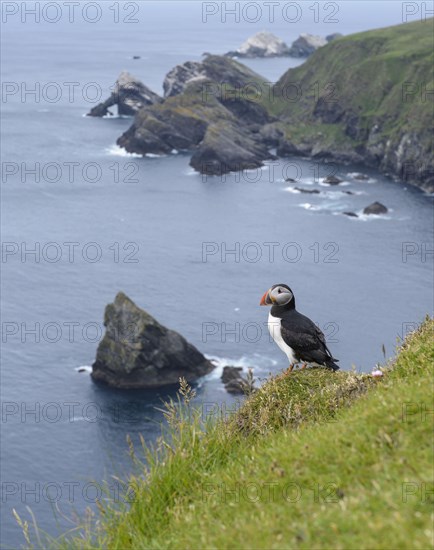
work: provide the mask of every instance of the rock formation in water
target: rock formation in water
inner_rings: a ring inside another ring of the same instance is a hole
[[[258,57],[263,58],[285,56],[289,55],[289,48],[284,41],[273,34],[269,32],[262,31],[249,38],[235,51],[228,52],[225,56],[243,58],[254,58]]]
[[[249,380],[242,375],[243,371],[242,367],[226,366],[223,368],[223,372],[221,378],[227,392],[233,394],[245,394],[250,391],[254,390],[253,381],[249,382]]]
[[[95,361],[92,367],[92,378],[116,388],[127,389],[145,389],[177,384],[181,376],[192,382],[211,371],[214,367],[194,346],[190,344],[178,333],[163,326],[145,311],[136,306],[124,293],[119,292],[114,302],[106,307],[104,321],[106,332],[98,347]]]
[[[274,86],[264,78],[229,57],[209,55],[201,62],[188,62],[171,69],[164,82],[165,99],[151,97],[151,103],[138,109],[133,125],[118,139],[118,144],[129,152],[141,154],[168,154],[175,149],[191,152],[193,169],[206,174],[218,174],[263,166],[264,160],[276,158],[269,150],[274,147],[278,156],[308,156],[323,161],[362,164],[396,176],[429,192],[434,192],[434,162],[432,154],[432,106],[428,90],[423,84],[432,66],[431,21],[422,21],[346,36],[317,49],[303,64],[286,72]],[[98,114],[103,114],[108,105],[102,104]]]
[[[320,194],[320,191],[316,189],[311,189],[296,187],[295,187],[292,189],[301,193],[312,194]]]
[[[336,185],[340,184],[343,180],[333,175],[331,175],[324,178],[323,183],[330,185]]]
[[[109,110],[110,107],[117,105],[119,115],[130,116],[135,115],[138,110],[145,106],[161,102],[163,99],[152,91],[139,80],[127,72],[123,71],[119,76],[116,82],[114,90],[107,100],[93,107],[88,114],[88,116],[101,117],[112,114]]]
[[[230,59],[218,56],[209,56],[201,63],[189,63],[174,68],[166,77],[164,87],[167,97],[162,105],[158,104],[139,110],[133,124],[117,141],[118,145],[125,148],[129,152],[143,154],[169,154],[173,149],[192,151],[191,165],[199,172],[211,175],[218,175],[233,171],[257,168],[263,165],[264,160],[274,158],[259,132],[262,126],[274,119],[260,102],[250,100],[247,94],[250,86],[261,82],[261,77],[249,69]]]
[[[364,208],[363,213],[369,215],[379,215],[387,213],[388,211],[387,207],[385,206],[381,203],[377,201]]]

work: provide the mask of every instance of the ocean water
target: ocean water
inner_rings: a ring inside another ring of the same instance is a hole
[[[185,153],[153,158],[131,156],[115,146],[116,138],[131,125],[131,118],[94,119],[84,117],[99,93],[104,100],[121,69],[129,70],[160,94],[165,73],[181,61],[201,59],[202,52],[222,53],[235,48],[252,33],[266,28],[290,42],[302,32],[318,34],[347,33],[403,22],[401,2],[375,3],[357,2],[338,2],[337,23],[324,21],[331,14],[320,12],[316,23],[314,3],[300,2],[301,18],[289,24],[279,12],[272,23],[264,10],[256,23],[245,17],[223,21],[222,4],[201,2],[137,3],[137,14],[123,4],[102,4],[101,20],[89,24],[78,14],[70,24],[64,11],[58,23],[32,22],[32,17],[19,11],[2,22],[2,241],[1,474],[2,490],[1,539],[3,548],[15,548],[25,542],[12,514],[13,507],[27,520],[34,514],[40,530],[54,536],[71,527],[70,518],[103,497],[96,484],[106,479],[110,498],[117,498],[118,485],[113,475],[126,475],[133,468],[128,454],[127,435],[138,445],[140,434],[150,443],[161,433],[161,402],[174,392],[120,392],[92,384],[88,372],[78,373],[79,367],[91,365],[103,330],[103,310],[120,289],[167,326],[178,331],[216,362],[216,370],[198,384],[198,401],[206,414],[236,409],[240,401],[226,394],[219,378],[224,364],[252,367],[259,380],[286,367],[286,359],[269,338],[266,328],[268,311],[257,306],[264,291],[277,281],[291,284],[299,310],[314,319],[324,331],[341,368],[370,372],[376,363],[393,354],[396,342],[432,311],[432,198],[415,188],[359,166],[332,166],[298,158],[282,159],[259,170],[208,179],[193,172]],[[248,65],[272,83],[300,59],[247,60]],[[343,211],[360,212],[376,199],[389,207],[387,216],[348,218]],[[324,186],[321,178],[333,171],[346,182],[338,187]],[[322,190],[320,195],[295,193],[287,177],[297,178],[299,187]],[[367,182],[353,179],[359,170],[369,175]],[[124,23],[125,16],[139,19],[137,23]],[[119,8],[120,23],[112,21]]]

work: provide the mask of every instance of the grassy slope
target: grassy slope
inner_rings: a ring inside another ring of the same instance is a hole
[[[403,132],[417,132],[428,149],[430,145],[433,105],[429,97],[425,101],[421,101],[421,85],[425,82],[427,90],[433,89],[434,38],[433,19],[350,35],[321,48],[302,65],[285,73],[276,85],[273,99],[268,106],[273,113],[287,121],[287,138],[295,143],[310,140],[332,149],[355,148],[364,142],[363,129],[368,130],[378,122],[381,127],[377,140],[391,139],[398,144]],[[350,114],[358,118],[357,126],[361,129],[360,137],[351,137],[345,133],[345,121],[340,121],[335,124],[323,123],[323,113],[314,113],[318,97],[328,100],[336,99],[336,106],[329,104],[328,110],[342,110],[345,118]],[[297,83],[302,94],[299,100],[291,102],[281,100],[282,92],[291,83]],[[402,88],[405,82],[414,83],[418,93],[403,101]],[[333,84],[333,95],[327,86]]]
[[[434,322],[427,320],[419,331],[408,338],[394,363],[380,380],[344,372],[332,374],[322,369],[307,370],[272,379],[246,401],[241,410],[227,422],[208,427],[207,435],[199,429],[199,419],[188,422],[184,415],[169,414],[177,432],[170,443],[160,441],[158,453],[149,455],[148,483],[141,478],[131,479],[136,495],[130,509],[102,511],[102,523],[91,545],[88,532],[84,543],[76,537],[71,545],[75,548],[340,548],[344,549],[381,548],[432,548],[433,457],[432,452],[432,415],[422,416],[423,407],[433,410],[432,395],[434,355],[432,343]],[[403,418],[403,410],[410,413]]]

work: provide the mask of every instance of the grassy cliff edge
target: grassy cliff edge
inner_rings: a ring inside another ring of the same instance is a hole
[[[432,123],[433,109],[434,18],[360,33],[341,38],[319,49],[301,66],[287,71],[275,86],[273,100],[268,107],[278,116],[285,134],[286,143],[281,146],[281,153],[299,153],[345,161],[365,163],[430,191],[434,188],[433,139]]]
[[[361,549],[366,548],[431,548],[433,543],[433,453],[432,448],[434,357],[433,343],[434,321],[427,318],[418,331],[410,334],[400,348],[397,357],[386,366],[381,377],[345,372],[332,374],[323,369],[308,369],[272,378],[246,400],[241,409],[228,419],[217,422],[207,421],[206,432],[201,428],[203,415],[190,404],[191,395],[184,389],[184,402],[181,407],[169,406],[166,413],[172,436],[161,439],[154,450],[145,450],[148,466],[128,481],[131,502],[122,507],[102,506],[98,527],[80,525],[80,537],[74,529],[61,546],[79,548],[307,548]]]

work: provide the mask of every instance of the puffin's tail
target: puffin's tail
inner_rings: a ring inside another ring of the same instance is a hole
[[[331,358],[327,361],[326,366],[326,367],[330,369],[334,372],[340,369],[340,367],[335,363],[340,360],[338,360],[334,358]]]

